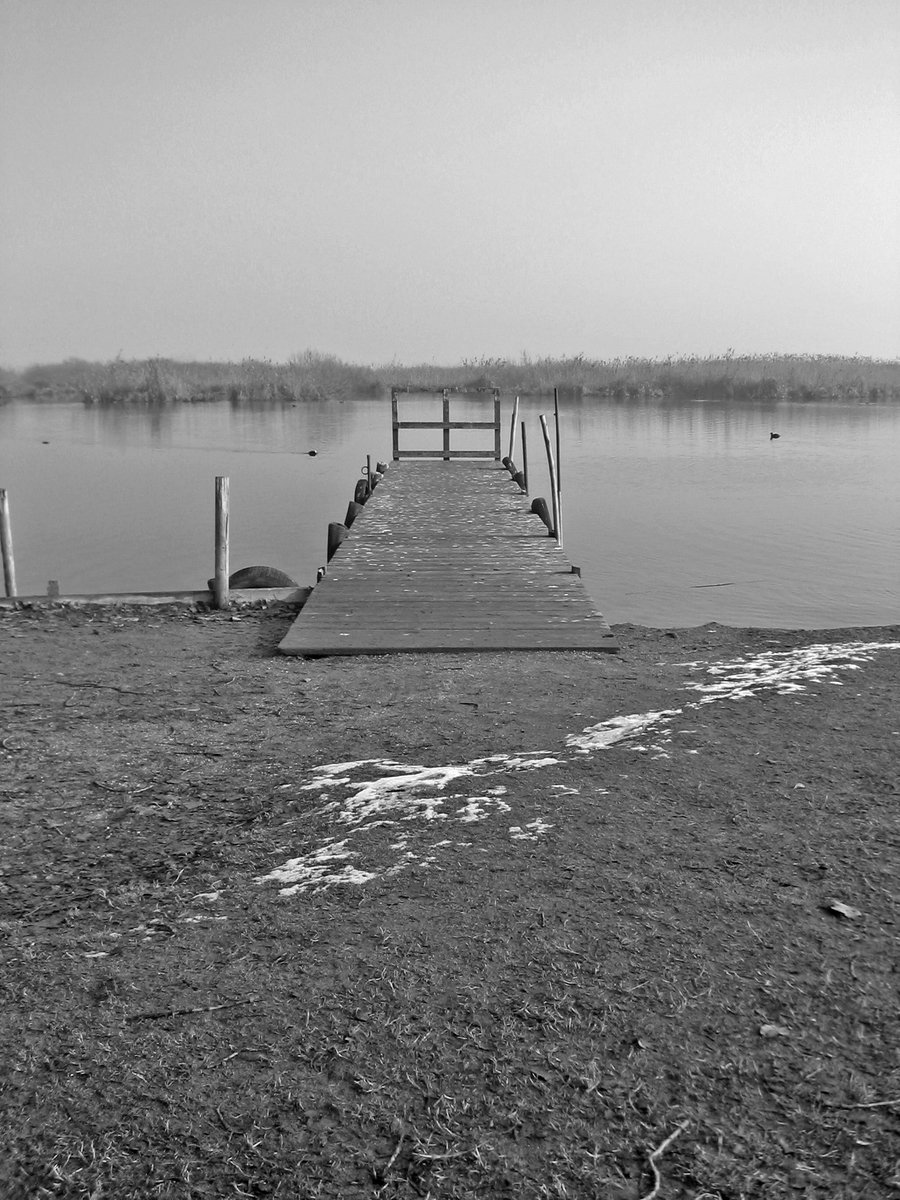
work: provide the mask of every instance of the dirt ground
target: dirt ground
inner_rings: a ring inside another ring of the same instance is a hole
[[[900,1196],[900,1075],[897,858],[900,787],[900,628],[799,632],[703,627],[672,632],[617,626],[621,652],[433,655],[304,660],[276,654],[294,612],[281,606],[223,614],[175,608],[0,609],[0,1197],[9,1198],[601,1197],[718,1200]]]

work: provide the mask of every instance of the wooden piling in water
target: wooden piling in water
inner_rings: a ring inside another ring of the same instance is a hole
[[[554,534],[560,549],[563,545],[563,536],[561,520],[557,473],[546,417],[542,414],[539,419],[541,424],[547,456],[550,479]]]
[[[554,387],[554,414],[555,430],[556,452],[556,463],[557,495],[561,502],[562,477],[561,472],[561,453],[560,432],[559,409],[558,397],[559,389]]]
[[[11,524],[8,497],[6,488],[0,488],[0,556],[2,560],[6,596],[11,598],[17,596]]]
[[[347,529],[351,527],[356,518],[363,510],[363,505],[354,500],[349,502],[344,524]]]
[[[553,520],[547,501],[542,497],[537,497],[532,500],[531,509],[532,513],[539,516],[546,526],[551,537],[554,535]]]
[[[229,593],[229,477],[215,477],[215,566],[213,591],[215,608],[226,611],[230,606]]]
[[[508,458],[513,461],[515,455],[516,427],[519,404],[519,397],[518,394],[515,398],[511,417]]]
[[[326,561],[329,562],[338,548],[346,538],[348,534],[348,530],[346,525],[332,522],[328,524],[326,555]]]

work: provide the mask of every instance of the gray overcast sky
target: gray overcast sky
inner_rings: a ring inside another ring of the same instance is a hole
[[[358,362],[458,362],[462,357],[585,354],[592,357],[769,351],[897,356],[900,351],[900,2],[884,0],[0,0],[0,362],[10,367],[71,357],[285,358],[310,346]]]

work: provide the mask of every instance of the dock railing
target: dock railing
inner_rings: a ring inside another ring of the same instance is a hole
[[[500,392],[498,388],[491,389],[493,416],[491,420],[479,421],[452,420],[450,415],[451,393],[450,389],[401,388],[395,387],[391,390],[393,461],[403,458],[435,458],[447,460],[454,458],[492,458],[499,461],[501,457],[500,408]],[[399,409],[399,395],[427,395],[441,398],[442,406],[441,420],[400,420]],[[484,429],[493,431],[493,447],[489,449],[475,449],[455,450],[451,448],[451,429]],[[412,429],[442,429],[442,449],[429,450],[400,448],[400,431]],[[453,399],[470,399],[472,394],[455,392]]]

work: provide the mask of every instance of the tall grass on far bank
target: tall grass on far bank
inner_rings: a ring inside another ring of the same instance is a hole
[[[333,356],[307,350],[281,365],[267,360],[246,359],[239,363],[181,362],[169,359],[125,360],[119,358],[102,364],[72,358],[62,363],[29,367],[19,378],[16,392],[6,383],[6,391],[37,398],[62,393],[79,395],[86,403],[106,404],[227,401],[233,404],[268,402],[319,401],[380,392],[382,385],[371,368],[353,366]]]
[[[78,359],[30,367],[20,375],[7,371],[0,372],[0,399],[17,394],[37,398],[66,394],[80,396],[85,402],[106,404],[228,401],[232,404],[332,400],[364,395],[384,396],[392,385],[467,390],[497,387],[506,392],[537,396],[559,388],[564,396],[594,396],[617,400],[652,400],[823,401],[875,402],[900,400],[900,361],[855,357],[794,355],[689,357],[658,359],[628,358],[595,361],[584,356],[531,358],[525,353],[518,360],[484,357],[464,360],[455,366],[386,364],[377,366],[352,365],[332,355],[306,350],[282,364],[248,358],[240,363],[184,362],[160,358],[93,363]]]
[[[432,366],[379,368],[379,377],[393,370],[394,381],[436,386],[492,386],[520,394],[544,394],[558,387],[564,394],[618,399],[701,400],[836,400],[879,401],[900,399],[900,361],[857,357],[783,355],[737,356],[730,353],[722,356],[651,359],[629,357],[610,360],[593,360],[581,355],[565,358],[531,358],[524,353],[519,360],[496,358],[465,359],[459,367],[447,368]]]

